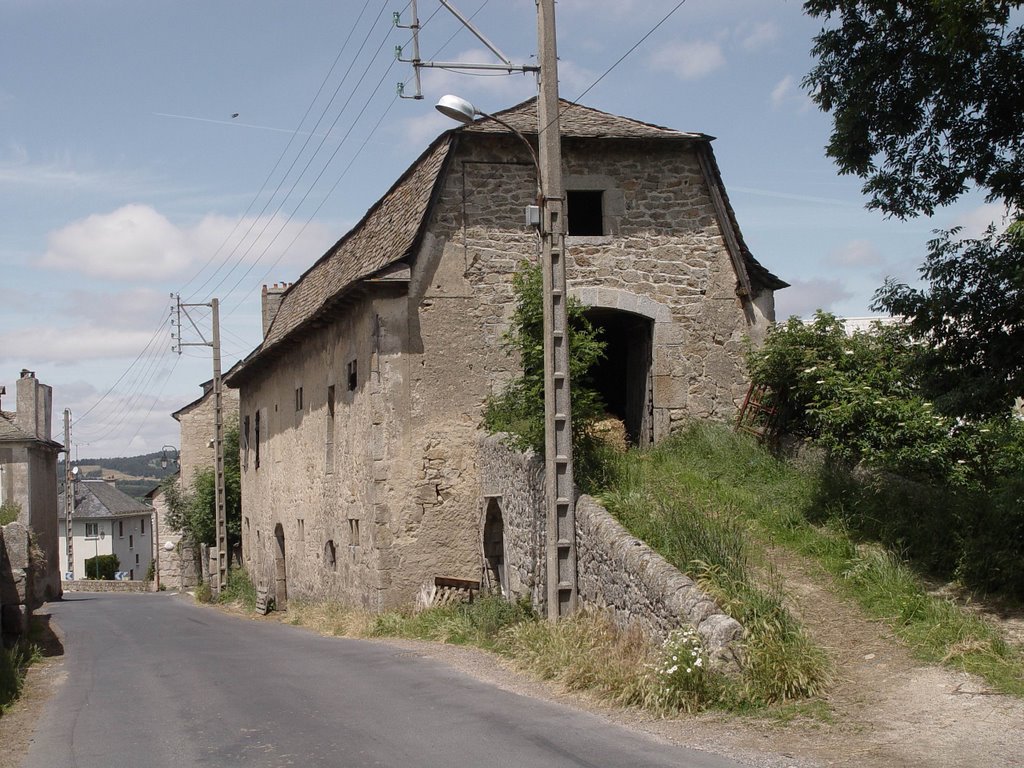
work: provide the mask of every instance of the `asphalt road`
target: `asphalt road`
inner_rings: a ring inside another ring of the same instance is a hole
[[[734,761],[668,745],[572,709],[518,695],[484,684],[445,664],[414,655],[385,643],[329,638],[277,623],[252,621],[191,603],[185,598],[160,594],[128,595],[72,594],[47,607],[64,636],[66,677],[40,720],[23,768],[176,768],[180,766],[316,767],[461,768],[551,768],[556,766],[737,768]]]

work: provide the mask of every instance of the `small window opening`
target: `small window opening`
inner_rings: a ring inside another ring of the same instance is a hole
[[[352,360],[347,365],[347,385],[349,391],[355,391],[357,384],[357,360]]]
[[[255,415],[254,432],[255,443],[254,468],[258,469],[260,465],[260,430],[261,424],[260,413],[258,410]]]
[[[326,430],[325,453],[325,470],[327,474],[333,473],[334,465],[334,443],[335,421],[335,386],[331,385],[327,391],[327,415]]]
[[[360,546],[360,523],[359,519],[349,518],[350,537],[349,546]]]
[[[571,236],[599,236],[604,235],[603,211],[603,190],[569,190],[567,194],[567,234]]]
[[[118,521],[119,534],[119,538],[123,538],[124,536],[123,521]]]
[[[325,545],[324,550],[324,559],[326,567],[332,571],[336,571],[337,564],[336,553],[336,548],[333,540],[328,540]]]
[[[136,565],[140,564],[140,557],[138,553],[136,553],[135,558],[135,563]]]
[[[248,460],[250,445],[250,416],[246,415],[243,420],[242,443],[242,465],[243,469],[248,469]]]
[[[299,386],[295,391],[295,410],[300,412],[303,408],[303,387]]]
[[[129,535],[129,548],[130,550],[134,548],[134,537],[133,535]]]
[[[304,540],[304,519],[300,518],[297,518],[297,538],[300,542]]]
[[[145,528],[146,524],[144,518],[140,518],[140,534],[144,535],[146,531]]]

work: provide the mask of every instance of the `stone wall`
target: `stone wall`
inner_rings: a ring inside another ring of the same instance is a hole
[[[62,585],[65,592],[121,593],[141,593],[155,591],[155,584],[149,581],[85,580],[76,580],[74,581],[64,581]]]
[[[741,665],[742,626],[727,614],[690,578],[625,530],[593,497],[581,496],[576,505],[578,587],[581,604],[606,609],[620,627],[636,627],[653,639],[662,639],[673,629],[687,623],[696,629],[717,667],[735,670]],[[504,526],[504,554],[511,598],[530,597],[538,610],[544,611],[545,577],[544,473],[542,460],[534,454],[524,454],[510,449],[498,435],[481,439],[479,464],[484,502],[500,504]]]
[[[8,637],[17,637],[27,633],[32,610],[40,604],[35,597],[34,580],[35,572],[30,530],[26,526],[16,521],[0,528],[0,635]]]

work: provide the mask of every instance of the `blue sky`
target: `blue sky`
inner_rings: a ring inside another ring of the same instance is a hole
[[[211,372],[209,351],[199,346],[172,353],[168,316],[172,291],[193,302],[221,301],[225,369],[257,345],[260,285],[295,279],[353,224],[437,134],[452,125],[431,107],[443,93],[458,93],[486,111],[497,111],[534,95],[531,76],[484,76],[425,70],[422,101],[396,99],[395,84],[412,77],[409,65],[394,62],[394,46],[408,44],[409,32],[392,27],[391,12],[408,9],[403,0],[292,0],[287,3],[258,0],[0,0],[0,338],[0,383],[8,387],[4,408],[13,408],[14,381],[23,367],[54,387],[55,429],[64,408],[71,408],[79,457],[134,455],[177,443],[177,424],[168,414],[195,398]],[[581,99],[589,106],[686,131],[710,134],[743,233],[755,257],[794,287],[777,294],[779,318],[824,308],[842,315],[867,315],[871,295],[887,274],[913,281],[932,229],[959,224],[978,232],[996,213],[971,196],[929,220],[894,222],[864,208],[858,179],[839,177],[824,152],[830,124],[800,89],[818,22],[805,17],[797,0],[690,0]],[[677,0],[561,0],[557,8],[561,95],[575,100],[676,5]],[[512,60],[528,62],[536,50],[534,0],[454,0]],[[490,61],[483,47],[433,0],[420,0],[422,58]]]

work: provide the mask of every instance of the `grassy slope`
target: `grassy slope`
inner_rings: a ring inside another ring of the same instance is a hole
[[[735,548],[737,539],[745,540],[748,557],[758,542],[779,544],[816,559],[871,615],[885,620],[919,659],[949,664],[980,675],[1000,691],[1024,696],[1024,660],[1018,650],[1007,645],[990,625],[947,601],[929,595],[909,564],[874,544],[857,541],[822,510],[830,507],[829,487],[824,469],[813,465],[800,466],[778,460],[755,443],[720,426],[696,426],[647,453],[622,456],[614,473],[614,490],[605,494],[609,506],[635,534],[643,536],[681,569],[701,575],[707,555],[669,526],[661,525],[657,515],[636,513],[629,495],[641,493],[654,509],[693,509],[711,523],[697,535],[709,540],[711,556],[723,550],[720,540]],[[726,536],[713,533],[725,529]]]

